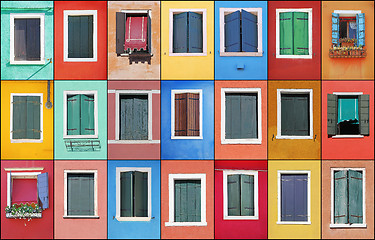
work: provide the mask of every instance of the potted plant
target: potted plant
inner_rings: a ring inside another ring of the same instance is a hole
[[[32,203],[31,204],[27,203],[22,203],[18,204],[14,204],[5,208],[6,216],[8,218],[15,218],[24,219],[28,218],[30,222],[31,218],[41,218],[42,216],[42,209],[38,204]]]
[[[354,45],[357,41],[357,39],[353,38],[354,39],[348,38],[343,38],[339,39],[339,40],[341,47],[353,47]]]

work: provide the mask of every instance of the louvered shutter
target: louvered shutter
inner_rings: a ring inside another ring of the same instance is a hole
[[[134,114],[134,109],[133,99],[129,96],[122,96],[120,100],[121,109],[120,118],[120,139],[125,140],[130,140],[135,139],[134,132],[133,133],[134,128],[133,124]]]
[[[116,52],[118,55],[124,53],[125,35],[125,28],[126,14],[122,12],[116,12]]]
[[[225,24],[225,52],[240,52],[241,50],[241,25],[240,20],[241,14],[239,10],[224,16],[226,17],[224,18]]]
[[[150,11],[148,11],[147,16],[147,49],[149,54],[152,54],[152,50],[151,45],[152,47],[152,39],[151,22]]]
[[[134,96],[132,100],[133,100],[133,119],[130,120],[133,121],[133,129],[130,130],[134,132],[134,138],[132,139],[139,140],[147,140],[148,138],[148,101],[147,96]]]
[[[176,53],[187,53],[188,49],[188,22],[187,24],[188,19],[188,15],[187,11],[182,13],[176,14],[173,15],[173,52]]]
[[[279,22],[280,46],[280,55],[293,55],[293,13],[291,12],[284,12],[279,14]]]
[[[20,61],[28,59],[27,58],[27,19],[14,19],[14,58],[16,61]]]
[[[175,181],[174,192],[175,193],[174,200],[174,221],[177,222],[182,222],[181,209],[181,204],[185,204],[180,202],[182,201],[185,201],[185,199],[181,199],[181,189],[182,185],[180,181]]]
[[[370,96],[366,94],[362,95],[359,95],[359,122],[360,134],[365,135],[369,135],[369,125],[370,121],[369,116],[370,118],[369,112]]]
[[[27,138],[30,139],[40,139],[40,135],[41,131],[40,126],[41,121],[40,117],[41,97],[39,96],[28,96],[27,99]]]
[[[332,13],[332,44],[337,45],[339,45],[339,14],[335,13]],[[357,31],[358,33],[358,30]]]
[[[240,125],[241,130],[240,131],[240,138],[243,139],[253,138],[257,138],[257,129],[258,125],[257,120],[257,98],[256,94],[241,94],[240,99]]]
[[[294,12],[293,15],[293,54],[296,55],[308,55],[309,53],[309,41],[308,20],[308,13],[304,12]]]
[[[295,131],[294,130],[295,121],[294,114],[294,99],[291,95],[287,94],[281,94],[281,135],[294,135]]]
[[[348,223],[348,195],[347,176],[346,171],[335,171],[334,174],[334,223],[337,224],[343,224]]]
[[[200,222],[201,220],[201,184],[200,180],[194,180],[191,184],[193,188],[195,193],[195,197],[194,202],[195,202],[193,210],[195,218],[195,220],[193,217],[192,221],[196,222]]]
[[[309,123],[310,119],[309,102],[309,95],[307,94],[299,94],[295,96],[294,97],[294,114],[293,116],[295,125],[294,126],[294,135],[301,136],[308,136],[309,134]]]
[[[226,138],[229,139],[240,139],[241,137],[241,105],[240,103],[241,99],[241,95],[239,94],[226,94]]]
[[[202,14],[197,13],[193,12],[189,12],[188,15],[188,52],[191,53],[202,53],[203,51],[203,35]]]
[[[175,136],[187,136],[187,93],[183,93],[181,94],[175,94]]]
[[[365,13],[360,13],[356,15],[357,31],[356,30],[357,38],[357,46],[365,46]]]
[[[67,201],[68,209],[68,215],[94,215],[94,174],[68,174],[68,203]]]
[[[281,221],[294,221],[295,219],[295,203],[296,205],[295,198],[295,182],[294,175],[288,174],[284,174],[282,175],[281,176]]]
[[[241,15],[242,25],[242,51],[245,52],[257,52],[258,50],[258,33],[257,20],[257,16],[242,9]]]
[[[133,172],[121,172],[120,176],[121,188],[121,194],[120,205],[121,203],[120,210],[120,216],[123,217],[133,217],[133,211],[134,201],[133,196],[134,192],[133,187]]]
[[[26,139],[27,121],[27,97],[25,96],[13,96],[13,103],[12,101],[13,107],[13,122],[12,131],[13,139]]]
[[[86,16],[68,16],[68,58],[93,58],[93,15],[88,15]]]
[[[200,99],[199,98],[199,94],[189,93],[187,93],[187,136],[199,136],[200,129],[199,122],[199,103]]]
[[[348,170],[348,186],[349,184],[348,192],[349,218],[349,224],[357,223],[359,224],[363,223],[363,175],[361,171],[352,170]]]
[[[39,18],[35,18],[33,19],[26,19],[27,28],[26,31],[26,60],[31,61],[36,61],[40,60],[40,26],[40,20]]]
[[[337,95],[331,94],[327,94],[327,134],[330,135],[336,135],[337,133]]]
[[[228,94],[225,94],[225,138],[228,139],[232,139],[232,119],[233,115],[232,110],[232,95]]]
[[[38,174],[37,179],[38,196],[38,200],[39,204],[42,209],[46,209],[49,208],[49,200],[48,177],[48,173],[46,172],[47,173]]]
[[[307,201],[308,203],[307,194],[307,185],[308,179],[307,174],[299,174],[294,176],[295,186],[295,196],[294,194],[295,202],[294,210],[295,212],[294,221],[306,221],[308,220]]]
[[[227,184],[228,210],[228,216],[240,216],[241,214],[241,194],[240,189],[241,179],[241,175],[237,174],[235,175],[228,175],[227,178]]]
[[[242,174],[241,177],[241,216],[254,216],[254,176],[246,175]]]
[[[80,134],[83,135],[94,135],[95,133],[95,121],[94,106],[95,104],[94,95],[86,95],[82,94],[81,97],[81,120],[80,129],[81,127]]]
[[[136,171],[134,173],[134,217],[147,217],[148,213],[148,182],[147,180],[148,174],[144,172],[140,172]]]

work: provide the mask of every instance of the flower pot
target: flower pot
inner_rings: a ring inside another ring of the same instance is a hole
[[[354,45],[354,43],[348,42],[342,42],[341,45],[341,47],[353,47]]]

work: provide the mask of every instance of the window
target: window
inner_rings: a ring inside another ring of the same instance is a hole
[[[206,217],[206,174],[169,174],[169,222],[165,222],[165,226],[207,226]]]
[[[312,9],[310,8],[308,9],[276,9],[276,58],[312,58]]]
[[[43,93],[37,94],[27,93],[23,94],[15,93],[11,93],[11,115],[10,128],[11,130],[10,135],[11,143],[32,142],[36,142],[40,143],[43,142]]]
[[[207,41],[206,18],[206,9],[170,9],[169,23],[170,27],[169,38],[169,56],[207,56]]]
[[[369,135],[369,95],[365,95],[362,93],[351,93],[335,93],[327,95],[327,131],[328,135],[335,137],[363,137],[363,135]]]
[[[64,218],[74,217],[83,218],[98,218],[97,213],[97,170],[64,170]]]
[[[220,56],[262,56],[263,52],[262,47],[262,8],[220,8]]]
[[[10,13],[10,64],[45,64],[44,55],[44,13]]]
[[[151,221],[151,168],[120,168],[116,168],[116,216],[117,220],[122,221]]]
[[[278,171],[278,220],[277,224],[311,224],[310,215],[310,171]]]
[[[233,170],[223,170],[223,191],[224,219],[259,219],[258,210],[258,171]]]
[[[332,44],[335,46],[342,46],[342,40],[340,39],[345,39],[349,38],[351,39],[355,39],[355,46],[360,47],[365,46],[365,14],[358,10],[335,10],[332,14]]]
[[[172,139],[203,139],[202,132],[202,90],[172,90],[171,112],[172,126],[171,131],[172,135]]]
[[[221,120],[222,118],[221,127],[221,144],[261,144],[261,138],[262,140],[261,131],[261,88],[222,88],[221,93]]]
[[[64,10],[64,61],[81,62],[97,61],[97,10]]]
[[[276,138],[283,139],[312,139],[313,135],[313,102],[312,89],[277,89],[277,134]]]
[[[64,91],[64,138],[97,138],[98,136],[97,130],[98,132],[97,95],[97,91]]]
[[[356,169],[344,168],[331,168],[331,175],[331,228],[340,227],[366,227],[365,210],[364,211],[365,201],[365,169],[360,168]]]

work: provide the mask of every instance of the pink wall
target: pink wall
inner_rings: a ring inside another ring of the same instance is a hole
[[[255,160],[247,161],[230,161],[215,161],[215,238],[222,239],[267,239],[267,161],[253,161]],[[259,192],[258,199],[259,207],[259,220],[223,220],[223,171],[218,169],[254,170],[264,170],[258,172],[258,180]]]
[[[374,153],[374,81],[323,81],[322,84],[322,159],[373,159]],[[327,94],[331,94],[334,92],[362,92],[370,95],[370,132],[369,136],[365,136],[362,138],[336,138],[328,137],[327,132]]]
[[[82,160],[78,160],[68,161],[64,160],[62,161],[55,161],[55,182],[54,186],[56,191],[55,198],[54,229],[54,238],[107,238],[107,162],[99,160],[90,161]],[[74,170],[72,169],[83,170],[97,170],[98,172],[97,176],[98,190],[98,219],[63,219],[64,211],[64,170]]]
[[[116,81],[108,81],[108,90],[159,90],[159,93],[152,93],[152,140],[160,140],[160,81]],[[112,143],[108,143],[108,159],[160,159],[160,143],[134,144]],[[116,107],[115,100],[115,93],[108,93],[108,140],[115,140],[115,118],[116,116],[115,111]]]

